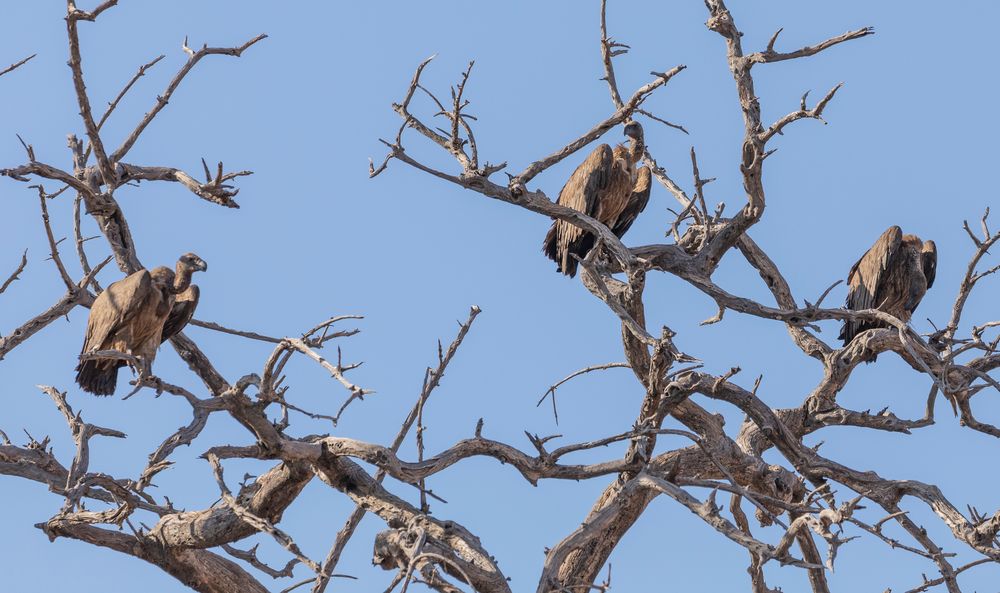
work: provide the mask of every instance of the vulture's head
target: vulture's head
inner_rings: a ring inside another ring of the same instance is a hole
[[[625,136],[640,142],[643,140],[643,130],[640,124],[635,121],[630,121],[625,125],[624,132]]]
[[[923,243],[921,250],[921,267],[926,280],[926,284],[928,289],[932,286],[936,275],[937,252],[936,245],[933,241],[929,240]]]
[[[192,271],[207,271],[207,263],[197,255],[189,252],[183,255],[179,259],[180,263]]]

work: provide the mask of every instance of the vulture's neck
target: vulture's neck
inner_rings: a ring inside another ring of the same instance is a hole
[[[641,137],[637,139],[630,137],[628,152],[627,151],[629,164],[633,166],[642,158],[645,147],[643,138]]]
[[[176,270],[174,283],[172,291],[176,294],[178,294],[186,290],[191,284],[193,270],[179,261],[176,265]]]

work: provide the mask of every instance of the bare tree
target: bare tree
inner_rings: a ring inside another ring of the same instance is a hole
[[[433,454],[424,448],[425,408],[481,310],[473,306],[450,345],[439,347],[436,366],[427,369],[422,388],[391,443],[379,444],[339,435],[296,435],[291,422],[297,413],[338,426],[345,409],[371,392],[350,378],[358,364],[324,354],[323,347],[357,332],[344,324],[356,316],[334,316],[297,335],[273,337],[194,319],[193,325],[274,345],[269,357],[248,363],[244,376],[227,380],[192,340],[180,333],[170,343],[205,387],[198,394],[161,378],[139,375],[133,392],[146,388],[182,399],[191,407],[191,423],[164,437],[139,476],[117,477],[90,470],[90,440],[94,437],[126,438],[122,430],[90,424],[69,403],[75,395],[59,386],[39,386],[61,413],[77,446],[73,459],[58,459],[43,438],[18,445],[0,431],[0,474],[43,483],[64,502],[39,528],[50,538],[70,538],[139,558],[162,569],[198,592],[268,591],[256,573],[282,580],[284,592],[303,586],[320,593],[338,576],[339,560],[368,512],[386,523],[374,540],[373,563],[395,574],[389,590],[419,582],[440,592],[506,593],[512,589],[497,560],[476,534],[457,522],[429,514],[430,501],[438,497],[424,481],[473,457],[490,457],[514,467],[526,481],[612,479],[575,531],[554,535],[540,567],[538,593],[611,589],[610,556],[653,499],[664,494],[749,553],[751,591],[769,593],[763,568],[771,562],[802,571],[813,592],[826,592],[839,547],[862,535],[927,560],[940,574],[909,589],[913,593],[941,585],[957,593],[960,573],[1000,559],[1000,513],[961,512],[937,485],[851,468],[803,444],[803,437],[834,425],[908,434],[933,424],[938,393],[952,401],[964,426],[997,438],[1000,428],[976,419],[971,403],[980,391],[1000,388],[990,372],[1000,366],[999,339],[986,337],[996,320],[975,325],[967,338],[957,335],[965,304],[979,281],[1000,268],[980,269],[980,263],[1000,237],[983,214],[979,232],[965,225],[973,251],[949,318],[934,333],[923,337],[899,319],[878,310],[852,311],[822,306],[832,286],[812,302],[796,299],[786,278],[747,232],[763,218],[767,204],[762,178],[771,140],[799,119],[820,119],[841,85],[811,104],[805,94],[798,109],[769,124],[763,121],[753,79],[754,67],[811,56],[873,33],[867,26],[789,52],[778,49],[780,29],[762,50],[745,52],[736,21],[722,0],[707,0],[707,27],[721,37],[744,123],[739,169],[747,203],[730,216],[722,205],[710,212],[695,151],[691,151],[692,180],[688,191],[657,164],[650,146],[643,157],[658,181],[680,203],[676,220],[667,231],[673,243],[629,247],[598,220],[553,202],[531,183],[540,173],[568,158],[622,123],[637,117],[684,130],[644,108],[644,101],[683,71],[684,65],[653,72],[647,84],[624,95],[616,82],[614,60],[628,49],[609,36],[605,3],[600,7],[600,44],[611,103],[606,119],[581,124],[580,135],[501,182],[492,180],[508,166],[481,160],[468,108],[472,62],[443,100],[420,81],[432,59],[422,61],[394,109],[402,121],[382,162],[369,168],[373,178],[397,161],[471,191],[584,229],[597,237],[597,245],[581,262],[583,286],[619,318],[626,362],[589,366],[552,385],[546,393],[555,412],[557,388],[580,375],[620,367],[630,368],[645,394],[630,430],[585,442],[554,446],[553,437],[527,433],[533,451],[485,437],[482,421],[451,447]],[[80,224],[84,212],[97,223],[122,274],[144,268],[115,191],[132,181],[173,181],[210,203],[236,208],[234,180],[251,173],[204,165],[204,181],[178,168],[129,163],[129,152],[203,57],[239,56],[267,36],[261,35],[234,47],[183,47],[189,58],[129,134],[112,150],[101,129],[128,91],[160,58],[143,65],[99,117],[87,93],[77,28],[118,4],[109,0],[86,12],[68,0],[66,20],[71,75],[86,138],[69,137],[69,168],[38,161],[32,146],[22,142],[27,161],[0,170],[3,176],[29,184],[37,194],[53,262],[67,292],[0,340],[0,358],[79,305],[88,308],[102,289],[96,278],[111,258],[91,266]],[[774,409],[757,396],[760,379],[745,386],[737,382],[738,367],[720,376],[703,372],[697,358],[681,351],[670,327],[651,328],[644,309],[645,280],[649,273],[670,274],[698,289],[718,305],[715,324],[730,310],[782,324],[802,354],[823,364],[823,378],[794,408]],[[930,383],[925,417],[910,420],[885,409],[875,413],[844,408],[836,399],[860,363],[881,352],[892,352]],[[178,448],[202,437],[211,414],[227,415],[244,427],[255,445],[214,444],[201,455],[213,471],[220,502],[202,510],[176,510],[167,494],[149,490]],[[315,477],[357,505],[332,540],[326,558],[309,558],[281,526],[282,515]],[[321,366],[346,393],[336,410],[314,412],[287,398],[285,367],[296,356]],[[729,292],[712,279],[722,259],[733,250],[763,279],[775,302],[764,303]],[[72,276],[49,224],[48,200],[74,198],[75,249],[81,272]],[[957,543],[980,557],[961,566],[903,508],[903,502],[927,506]],[[876,320],[887,328],[864,331],[841,349],[818,337],[815,323],[824,320]],[[403,145],[414,132],[453,156],[458,166],[448,171],[428,165]],[[264,533],[288,552],[287,564],[275,569],[237,542]],[[266,472],[235,487],[223,464],[237,458],[271,462]],[[740,411],[747,417],[734,435],[702,405],[710,399]],[[585,464],[568,461],[570,455],[626,442],[626,455]],[[409,503],[382,484],[387,476],[416,489],[420,504]],[[762,527],[778,526],[780,535],[770,540],[751,530],[748,507]],[[657,441],[664,434],[689,439],[687,447],[665,450]],[[416,438],[417,460],[400,459],[399,448],[412,435]],[[24,256],[0,290],[10,290],[28,262]],[[420,115],[413,100],[418,95],[429,97],[432,113]],[[293,576],[300,563],[310,572],[304,581]],[[29,57],[0,72],[4,75],[26,64]],[[445,127],[435,127],[427,116],[444,118]],[[663,428],[668,417],[686,429]],[[764,461],[773,449],[781,463]]]

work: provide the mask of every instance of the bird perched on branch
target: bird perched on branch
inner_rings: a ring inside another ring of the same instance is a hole
[[[612,148],[607,144],[600,144],[574,172],[561,191],[557,203],[584,213],[604,224],[618,237],[622,237],[645,207],[649,199],[651,179],[648,167],[635,168],[645,149],[642,127],[636,122],[628,122],[623,133],[630,139],[628,147],[618,145]],[[574,256],[583,259],[595,244],[596,236],[567,221],[555,220],[547,233],[543,245],[543,252],[557,264],[557,271],[572,277],[576,274],[578,263]]]
[[[96,395],[110,395],[114,393],[119,367],[134,363],[128,359],[138,360],[142,365],[141,373],[150,369],[158,347],[166,339],[176,334],[190,319],[197,304],[199,293],[197,286],[190,284],[194,271],[207,271],[207,264],[195,254],[188,253],[181,256],[176,264],[176,272],[163,266],[150,270],[142,269],[110,285],[95,299],[89,314],[86,336],[81,353],[81,360],[77,367],[76,381],[82,389]],[[121,359],[107,356],[87,356],[100,351],[112,351],[122,353]]]
[[[845,308],[852,310],[877,309],[907,322],[927,291],[933,284],[936,272],[937,252],[934,241],[923,241],[915,235],[904,235],[899,226],[892,226],[883,233],[875,243],[850,270],[848,277],[849,290]],[[876,321],[859,321],[845,320],[839,337],[846,347],[857,334],[869,329],[889,326]],[[872,355],[866,362],[874,362],[877,355]]]

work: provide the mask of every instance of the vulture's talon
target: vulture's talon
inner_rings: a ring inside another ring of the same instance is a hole
[[[152,375],[148,375],[146,379],[146,384],[152,384],[151,386],[155,388],[155,396],[158,397],[162,395],[165,390],[165,384],[163,380],[156,376]]]

